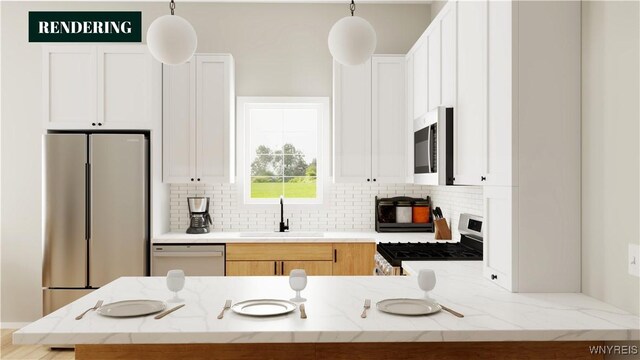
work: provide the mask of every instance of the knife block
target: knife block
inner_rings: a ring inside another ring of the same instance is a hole
[[[452,236],[451,231],[447,223],[446,219],[442,218],[443,219],[434,219],[435,231],[435,239],[438,240],[451,240]]]

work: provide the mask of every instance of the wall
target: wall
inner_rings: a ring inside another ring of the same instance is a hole
[[[2,109],[1,160],[2,164],[1,193],[1,275],[2,292],[1,299],[3,328],[10,322],[23,322],[37,319],[41,313],[41,271],[42,253],[41,230],[41,139],[42,131],[41,112],[41,45],[28,43],[27,24],[29,10],[142,10],[145,29],[154,18],[168,13],[167,1],[153,3],[145,2],[11,2],[1,1],[1,33]],[[348,4],[315,5],[309,4],[226,4],[177,2],[176,13],[190,20],[199,35],[198,52],[232,52],[236,61],[236,95],[247,96],[256,95],[331,96],[331,58],[326,45],[328,30],[337,19],[348,15]],[[428,5],[364,5],[358,5],[357,14],[368,19],[377,30],[378,40],[377,53],[405,53],[429,24],[430,14]]]
[[[441,208],[445,217],[454,229],[453,238],[458,239],[457,223],[460,213],[466,212],[482,216],[482,187],[437,187],[402,184],[381,185],[377,184],[332,184],[328,190],[331,194],[329,202],[322,210],[289,210],[285,204],[285,218],[289,218],[291,229],[295,231],[373,231],[375,226],[374,218],[375,196],[382,197],[404,196],[419,197],[432,196],[433,203]],[[189,225],[187,201],[188,196],[210,196],[214,231],[268,231],[276,228],[280,218],[279,206],[275,205],[267,209],[248,209],[240,207],[237,185],[229,184],[207,185],[171,185],[171,231],[184,231]]]
[[[639,200],[640,169],[639,126],[640,112],[637,105],[640,94],[639,84],[640,42],[640,10],[638,2],[588,1],[582,3],[582,226],[582,292],[636,314],[640,314],[639,289],[640,279],[627,274],[627,261],[628,243],[640,244],[640,230],[637,222],[640,217]]]
[[[440,11],[448,1],[446,0],[435,0],[431,2],[430,7],[431,16],[430,18],[431,22],[437,16]]]

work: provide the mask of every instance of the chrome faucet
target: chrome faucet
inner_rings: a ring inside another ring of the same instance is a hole
[[[284,232],[289,230],[289,219],[287,219],[286,224],[286,226],[284,222],[284,214],[283,207],[284,209],[283,201],[283,197],[281,194],[280,199],[280,211],[281,219],[279,225],[279,232]]]

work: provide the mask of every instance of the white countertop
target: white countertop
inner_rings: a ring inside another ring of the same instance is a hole
[[[271,232],[261,232],[257,233],[245,232],[213,232],[206,234],[187,234],[183,232],[169,232],[152,238],[152,244],[183,243],[232,243],[299,242],[303,243],[310,242],[374,242],[378,243],[385,242],[435,242],[434,237],[434,233],[379,233],[374,231],[362,232],[295,232],[285,233]]]
[[[327,342],[412,342],[475,341],[640,340],[640,318],[582,294],[522,294],[510,293],[479,277],[481,262],[442,262],[437,264],[407,264],[410,273],[421,266],[430,266],[437,271],[437,285],[431,295],[434,299],[464,314],[465,318],[458,318],[444,311],[426,317],[407,317],[390,315],[374,309],[376,302],[388,298],[408,297],[415,298],[424,295],[417,285],[415,276],[337,277],[310,277],[302,295],[307,298],[306,307],[308,319],[300,319],[298,311],[287,315],[268,318],[250,318],[228,311],[222,320],[215,319],[227,298],[235,302],[257,298],[288,298],[294,295],[288,284],[288,277],[189,277],[181,294],[187,306],[158,321],[152,316],[122,319],[107,318],[90,311],[81,321],[73,318],[102,298],[106,303],[128,299],[168,299],[173,295],[166,289],[164,277],[122,278],[13,333],[13,341],[18,344],[59,344],[252,343]],[[360,317],[364,298],[370,298],[373,305],[366,320]]]

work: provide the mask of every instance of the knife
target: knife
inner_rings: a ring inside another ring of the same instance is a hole
[[[183,307],[186,304],[181,304],[163,312],[155,316],[155,319],[160,319],[173,312]]]

